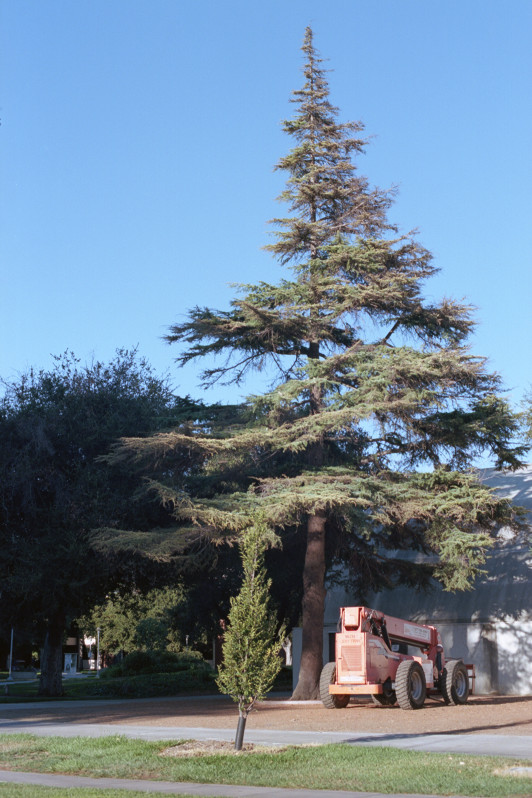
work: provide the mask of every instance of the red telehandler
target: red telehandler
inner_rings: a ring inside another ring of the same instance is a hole
[[[473,665],[467,665],[460,659],[446,661],[440,635],[436,627],[402,620],[362,606],[340,608],[339,628],[335,643],[335,661],[325,664],[320,679],[320,697],[326,708],[345,708],[353,695],[370,694],[375,704],[391,706],[397,702],[402,709],[417,709],[422,707],[427,696],[440,696],[446,704],[465,704],[473,689],[475,674]],[[413,647],[416,653],[410,653]]]

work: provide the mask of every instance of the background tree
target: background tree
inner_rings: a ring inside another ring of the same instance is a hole
[[[262,519],[258,518],[253,526],[243,534],[240,546],[243,570],[243,580],[239,594],[232,599],[223,645],[223,661],[219,668],[217,683],[221,691],[231,696],[239,707],[239,718],[234,748],[241,751],[247,717],[257,701],[262,699],[272,687],[275,679],[281,668],[280,652],[284,636],[283,627],[276,635],[277,627],[276,615],[270,608],[270,595],[271,580],[267,580],[264,565],[264,550],[267,545],[275,545],[277,539]]]
[[[242,579],[241,562],[237,547],[220,541],[207,542],[203,539],[188,547],[179,575],[180,583],[184,592],[183,600],[175,610],[174,623],[180,631],[180,643],[184,645],[187,635],[190,644],[211,660],[213,654],[213,641],[220,640],[221,624],[227,621],[230,605],[230,599],[238,593]],[[267,549],[265,553],[265,569],[271,583],[270,593],[277,616],[279,626],[284,625],[289,629],[298,624],[300,617],[302,589],[302,571],[304,555],[303,541],[301,535],[286,532],[283,536],[283,549],[278,546]],[[197,549],[201,549],[201,556],[196,556]]]
[[[31,372],[6,386],[0,406],[0,566],[3,622],[21,625],[38,624],[44,639],[41,667],[40,693],[48,695],[62,694],[62,643],[67,621],[85,611],[113,585],[152,580],[153,572],[142,572],[135,551],[128,556],[105,557],[91,548],[91,529],[135,524],[137,528],[156,528],[169,522],[169,515],[159,503],[131,500],[138,486],[136,476],[97,461],[115,439],[124,434],[145,435],[178,422],[188,412],[192,403],[174,397],[165,380],[155,376],[150,366],[133,351],[120,350],[110,364],[94,363],[83,368],[70,352],[58,358],[52,371]]]
[[[179,586],[156,588],[143,593],[138,590],[129,590],[122,592],[115,590],[110,593],[104,602],[94,606],[89,613],[77,620],[77,625],[88,635],[95,636],[97,627],[101,629],[100,638],[101,649],[111,655],[121,654],[126,655],[136,650],[152,650],[165,649],[177,652],[182,649],[180,630],[176,626],[176,619],[180,606],[185,600],[184,590]]]
[[[251,371],[265,368],[276,377],[273,389],[251,399],[230,418],[198,433],[177,431],[140,441],[124,441],[116,457],[153,464],[152,486],[190,535],[208,539],[241,534],[259,507],[271,525],[284,534],[305,536],[302,612],[303,644],[299,681],[293,697],[316,699],[322,662],[322,633],[326,563],[342,562],[349,570],[355,595],[400,581],[420,586],[433,574],[449,589],[467,589],[481,569],[496,521],[512,522],[508,504],[491,494],[468,469],[476,455],[491,453],[497,467],[517,467],[523,449],[513,443],[518,421],[498,394],[500,379],[487,371],[485,361],[470,354],[465,341],[473,328],[471,309],[448,298],[433,304],[423,296],[424,282],[436,272],[429,255],[412,234],[399,234],[387,217],[392,195],[371,187],[355,166],[365,144],[360,123],[339,123],[337,109],[331,104],[326,76],[308,28],[304,39],[304,85],[293,96],[297,114],[284,125],[296,146],[277,166],[288,174],[287,186],[280,199],[288,205],[288,215],[274,220],[276,241],[268,247],[292,272],[292,280],[243,286],[227,312],[196,307],[185,322],[172,326],[167,341],[181,343],[180,365],[205,356],[226,355],[221,366],[210,366],[202,373],[206,385],[221,381],[240,383]],[[194,451],[204,464],[193,480],[175,485],[169,476],[173,460],[184,450]],[[390,550],[412,549],[436,555],[436,565],[422,568],[386,554]]]

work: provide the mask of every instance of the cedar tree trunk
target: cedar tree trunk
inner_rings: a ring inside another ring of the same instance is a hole
[[[63,695],[62,674],[62,647],[65,622],[63,617],[53,617],[48,623],[41,660],[41,673],[38,694],[42,696],[56,697]]]
[[[325,573],[325,530],[326,518],[324,513],[318,513],[307,520],[307,547],[305,557],[303,576],[304,594],[302,604],[302,652],[298,683],[291,698],[299,700],[314,700],[319,698],[319,681],[323,663],[323,624],[325,593],[324,581]]]

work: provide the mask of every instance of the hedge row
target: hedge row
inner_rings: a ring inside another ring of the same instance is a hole
[[[112,678],[145,674],[168,673],[177,673],[189,671],[196,673],[204,672],[208,673],[212,672],[209,664],[205,661],[200,653],[190,650],[184,652],[176,653],[165,651],[156,652],[135,651],[128,654],[122,662],[113,665],[101,672],[101,676],[105,678]]]
[[[84,685],[84,694],[88,697],[129,697],[133,698],[167,696],[177,695],[181,693],[202,692],[217,692],[214,673],[211,669],[206,670],[202,668],[174,673],[161,673],[119,677],[94,679]]]

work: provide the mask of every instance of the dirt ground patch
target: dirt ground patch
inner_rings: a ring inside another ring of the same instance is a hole
[[[439,733],[532,735],[532,697],[500,696],[472,696],[465,706],[445,706],[442,701],[428,700],[421,710],[405,711],[397,707],[376,707],[370,700],[358,699],[341,710],[326,710],[320,702],[294,702],[272,698],[260,703],[248,718],[247,729],[374,732],[391,733]],[[236,726],[238,714],[235,704],[228,698],[219,696],[203,697],[193,698],[175,698],[114,701],[76,702],[75,706],[67,703],[12,705],[0,705],[0,717],[25,721],[81,723],[130,724],[147,726],[220,728],[231,729]]]
[[[207,756],[221,753],[225,754],[238,755],[243,752],[246,753],[279,753],[287,749],[280,746],[271,747],[249,743],[243,743],[241,751],[236,751],[233,742],[210,740],[205,741],[187,741],[164,749],[160,754],[161,756],[174,757],[196,757]]]

